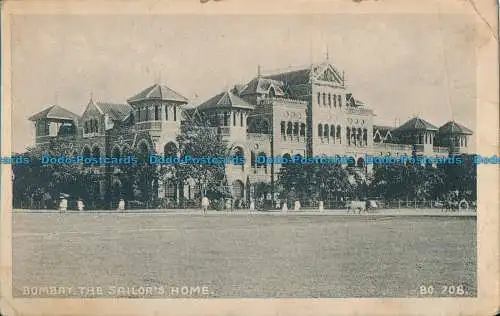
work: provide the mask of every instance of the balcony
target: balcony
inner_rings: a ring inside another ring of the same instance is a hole
[[[409,152],[411,153],[413,149],[412,145],[401,144],[385,143],[375,143],[374,145],[374,149],[382,151],[400,151]]]
[[[433,147],[433,151],[436,153],[449,153],[449,148],[447,147]]]
[[[146,121],[144,122],[136,122],[137,130],[161,130],[162,128],[162,122],[160,121]]]
[[[254,133],[247,133],[247,140],[252,140],[262,142],[270,142],[271,136],[270,134]]]
[[[76,141],[76,135],[44,135],[40,136],[36,136],[36,144],[42,144],[52,142],[50,141],[57,142],[72,142]],[[101,136],[100,134],[97,135]]]

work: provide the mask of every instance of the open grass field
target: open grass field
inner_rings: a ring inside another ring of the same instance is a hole
[[[13,212],[13,284],[14,296],[23,296],[26,287],[35,288],[55,286],[73,288],[73,295],[80,296],[80,286],[85,296],[98,297],[100,293],[89,291],[87,287],[101,287],[105,294],[114,286],[129,288],[118,296],[135,297],[130,287],[153,287],[152,297],[239,297],[245,298],[396,297],[420,297],[420,286],[433,286],[435,290],[431,296],[476,296],[476,217],[390,216],[364,216],[296,215],[276,216],[261,214],[249,216],[166,214],[102,214],[80,213],[67,214],[19,213]],[[197,293],[181,294],[169,289],[182,287],[205,287],[209,294],[204,296]],[[463,286],[464,294],[443,292],[444,287],[454,287]],[[157,289],[165,288],[165,295]]]

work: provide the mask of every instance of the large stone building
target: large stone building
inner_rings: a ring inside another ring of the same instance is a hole
[[[415,117],[396,128],[374,125],[374,113],[371,107],[357,99],[349,90],[343,73],[326,60],[325,62],[274,74],[261,74],[260,66],[256,77],[227,91],[223,91],[196,107],[189,105],[187,98],[164,85],[156,84],[130,98],[123,104],[115,104],[90,100],[82,115],[75,114],[56,104],[30,117],[36,127],[36,145],[58,147],[62,151],[89,156],[116,156],[125,155],[133,149],[143,153],[171,154],[177,151],[176,137],[180,132],[181,122],[195,115],[208,121],[217,131],[221,138],[227,141],[234,155],[243,155],[248,162],[244,165],[227,165],[226,173],[235,197],[248,199],[252,194],[253,183],[262,182],[274,182],[281,166],[256,163],[255,157],[264,155],[268,157],[290,157],[299,154],[303,156],[348,156],[353,158],[348,168],[370,170],[372,166],[365,166],[364,155],[409,155],[443,156],[467,152],[468,136],[472,135],[472,131],[457,122],[451,121],[438,128],[420,117]],[[157,195],[173,200],[194,197],[195,190],[170,183],[161,183]]]

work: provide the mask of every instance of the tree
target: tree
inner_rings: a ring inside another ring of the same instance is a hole
[[[13,183],[13,198],[15,207],[19,207],[23,204],[29,204],[29,207],[44,208],[44,207],[51,208],[55,206],[54,203],[58,198],[60,193],[66,193],[75,198],[80,198],[86,201],[98,201],[100,197],[99,192],[99,186],[100,176],[95,173],[91,168],[82,166],[63,163],[59,164],[42,164],[41,159],[43,155],[58,157],[62,154],[68,154],[49,148],[37,147],[28,148],[22,156],[29,158],[30,164],[13,165],[14,180]]]
[[[282,196],[291,199],[307,200],[311,199],[322,200],[327,200],[334,196],[339,197],[339,195],[346,196],[351,196],[353,192],[354,187],[349,181],[349,173],[339,165],[331,164],[310,164],[306,165],[298,164],[288,164],[283,166],[280,170],[278,181],[278,185],[282,187]]]
[[[176,138],[179,148],[180,157],[185,157],[189,156],[197,158],[207,158],[226,157],[230,156],[227,144],[216,134],[215,129],[203,124],[198,124],[193,121],[186,121],[181,128],[181,133]],[[171,177],[184,184],[188,179],[192,179],[201,190],[203,195],[209,192],[217,192],[221,191],[220,187],[228,183],[224,183],[225,177],[225,165],[221,163],[205,162],[207,163],[187,163],[177,164],[173,166],[175,168],[163,169],[162,174],[172,173]]]

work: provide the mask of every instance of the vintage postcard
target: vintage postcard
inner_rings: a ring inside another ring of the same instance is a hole
[[[1,214],[1,315],[494,315],[500,311],[499,240],[499,149],[498,8],[493,0],[410,0],[406,1],[290,0],[169,0],[161,1],[6,1],[2,3]]]

